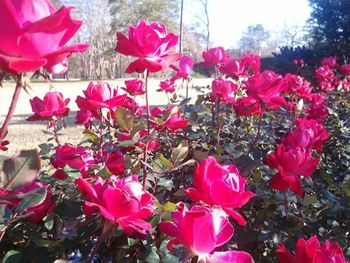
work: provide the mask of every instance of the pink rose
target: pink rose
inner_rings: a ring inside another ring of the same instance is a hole
[[[126,80],[125,83],[126,88],[123,88],[126,92],[132,96],[141,95],[145,93],[145,90],[143,81],[137,79],[134,79],[130,80]]]
[[[79,96],[77,97],[76,102],[78,106],[81,110],[85,110],[96,111],[103,108],[113,109],[114,108],[121,105],[126,97],[126,94],[122,95],[118,95],[118,91],[109,84],[105,82],[101,83],[94,84],[93,82],[90,82],[86,90],[83,92],[86,98]]]
[[[315,171],[320,160],[319,158],[313,158],[311,151],[305,148],[293,147],[287,148],[284,144],[280,144],[274,153],[269,154],[264,161],[269,167],[274,169],[278,169],[280,171],[274,175],[270,182],[270,186],[274,189],[281,191],[286,191],[289,189],[291,190],[300,196],[303,196],[303,191],[300,180],[300,176],[311,176]]]
[[[173,245],[178,244],[184,245],[188,250],[192,252],[192,257],[199,256],[198,262],[225,262],[254,263],[251,257],[247,252],[239,251],[214,252],[216,248],[221,246],[228,242],[231,238],[233,236],[234,230],[228,219],[226,214],[218,208],[212,209],[206,207],[194,205],[189,211],[182,202],[178,206],[177,210],[172,213],[172,222],[168,221],[164,221],[158,224],[159,229],[163,232],[174,238],[168,242],[167,247],[171,251],[173,251]]]
[[[26,119],[29,121],[49,120],[53,117],[61,118],[60,117],[68,116],[70,110],[67,106],[70,100],[71,99],[64,99],[62,93],[58,92],[49,92],[45,94],[43,101],[37,97],[32,98],[30,101],[31,106],[34,113],[35,114],[30,117]]]
[[[55,71],[55,66],[62,63],[75,52],[82,52],[86,50],[88,46],[84,44],[79,44],[71,46],[66,46],[66,43],[73,37],[80,27],[82,23],[81,21],[72,19],[71,12],[73,8],[64,6],[57,10],[54,7],[48,0],[23,0],[13,1],[8,0],[4,1],[0,1],[0,40],[0,69],[12,74],[24,72],[33,72],[43,67],[50,72]]]
[[[202,55],[204,62],[202,62],[203,65],[208,67],[217,66],[220,64],[221,64],[227,60],[229,56],[229,54],[226,54],[226,53],[223,47],[214,47],[216,48],[211,48],[206,51],[203,52]]]
[[[131,25],[128,32],[128,37],[121,32],[117,32],[117,44],[115,51],[127,56],[139,57],[130,64],[126,70],[126,73],[132,73],[134,72],[143,73],[146,69],[150,72],[158,72],[168,67],[181,57],[181,53],[176,53],[170,54],[170,51],[177,45],[178,37],[172,33],[168,33],[165,25],[157,23],[152,23],[148,24],[142,20],[135,26]]]
[[[200,165],[197,165],[195,172],[193,181],[194,187],[185,190],[185,192],[193,201],[197,202],[201,201],[211,206],[221,206],[223,210],[233,217],[240,225],[244,225],[247,223],[244,219],[238,212],[234,211],[234,208],[238,208],[246,204],[255,194],[245,191],[246,179],[240,176],[237,168],[233,165],[220,165],[214,157],[210,157],[206,160],[202,161]]]
[[[148,233],[152,228],[151,224],[143,220],[150,218],[154,213],[154,197],[150,194],[142,190],[142,186],[138,181],[137,175],[135,175],[118,179],[112,176],[108,182],[99,177],[97,179],[93,184],[82,178],[76,180],[77,186],[87,200],[83,203],[83,210],[86,215],[90,217],[97,211],[106,219],[114,223],[118,223],[127,235],[135,237],[146,238]]]
[[[176,71],[176,75],[177,76],[173,77],[173,80],[184,78],[184,79],[189,78],[191,72],[193,68],[193,60],[191,56],[183,56],[179,61],[179,67],[174,66],[170,66]]]
[[[80,146],[76,147],[67,144],[56,147],[55,159],[51,159],[52,165],[56,168],[63,168],[66,166],[70,167],[70,168],[79,170],[81,173],[85,174],[90,168],[96,164],[96,163],[91,152],[83,147]]]
[[[159,107],[155,107],[151,112],[151,116],[155,118],[155,122],[151,122],[156,126],[156,129],[160,130],[166,128],[172,132],[176,132],[179,129],[184,128],[188,126],[188,121],[186,120],[181,119],[181,115],[177,108],[175,107],[167,107],[169,108],[163,110]]]
[[[159,86],[160,88],[156,91],[160,92],[163,91],[167,93],[171,93],[175,92],[176,84],[175,86],[174,79],[166,79],[168,80],[161,81]]]
[[[347,261],[345,258],[342,250],[338,243],[330,243],[327,239],[324,244],[321,245],[317,237],[314,236],[307,240],[301,239],[303,238],[298,239],[296,247],[295,255],[291,254],[287,249],[281,242],[275,252],[276,256],[280,263],[350,263],[350,261]]]
[[[221,78],[217,78],[212,81],[212,92],[211,94],[212,98],[216,99],[227,100],[231,98],[233,93],[236,91],[237,91],[238,87],[236,84],[229,80],[225,80]]]
[[[259,75],[254,76],[245,81],[245,88],[247,92],[247,95],[255,99],[262,105],[270,109],[274,109],[278,108],[282,106],[286,103],[283,97],[280,96],[280,94],[284,89],[284,85],[283,78],[272,71],[265,71]]]
[[[54,203],[52,199],[53,193],[52,195],[52,191],[50,187],[47,183],[41,182],[37,180],[34,180],[34,181],[16,190],[17,195],[20,195],[25,194],[34,190],[42,187],[46,187],[47,189],[46,196],[44,200],[39,204],[31,207],[26,208],[24,211],[26,214],[31,214],[26,218],[30,221],[36,223],[40,223],[45,216],[54,209]]]

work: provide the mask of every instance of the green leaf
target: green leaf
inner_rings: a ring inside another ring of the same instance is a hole
[[[40,187],[23,195],[19,196],[21,199],[21,201],[17,207],[16,206],[15,212],[19,213],[20,212],[24,211],[26,208],[35,206],[40,204],[45,200],[47,193],[47,187]]]
[[[19,251],[15,250],[11,250],[7,252],[4,257],[2,261],[4,263],[17,263],[21,262],[22,257],[22,253]]]
[[[304,197],[303,202],[304,205],[307,206],[314,204],[319,201],[318,200],[318,199],[316,195],[308,195]]]
[[[157,253],[157,248],[155,247],[151,247],[150,250],[147,251],[148,253],[145,259],[146,262],[151,263],[156,263],[160,262],[160,259]]]
[[[85,129],[83,132],[83,133],[86,137],[88,140],[89,141],[94,143],[99,141],[99,136],[94,133],[90,130],[89,129]]]
[[[161,163],[168,168],[172,168],[174,166],[172,162],[166,158],[165,158],[163,154],[160,154],[158,157]]]
[[[3,164],[3,173],[1,177],[1,182],[0,187],[10,190],[23,186],[33,181],[37,175],[40,170],[40,160],[39,155],[37,149],[33,150],[22,150],[18,156],[5,160]]]
[[[342,185],[342,188],[344,192],[346,195],[346,196],[350,197],[350,180],[346,180]]]
[[[115,115],[117,124],[123,129],[130,132],[133,127],[133,120],[129,111],[129,110],[126,109],[122,107],[118,107],[115,113]]]
[[[189,148],[188,141],[184,140],[177,147],[173,149],[171,155],[171,159],[174,164],[180,163],[187,157],[189,150]]]

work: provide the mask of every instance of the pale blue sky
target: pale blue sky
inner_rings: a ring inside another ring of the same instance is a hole
[[[227,48],[234,46],[240,38],[243,31],[245,31],[249,25],[262,24],[267,30],[278,31],[285,25],[290,26],[297,24],[305,24],[306,20],[310,17],[310,8],[307,0],[208,0],[209,4],[209,11],[211,35],[210,40],[216,45],[222,45]],[[185,4],[184,13],[184,22],[188,24],[189,22],[198,20],[195,16],[204,10],[198,0],[184,0]]]

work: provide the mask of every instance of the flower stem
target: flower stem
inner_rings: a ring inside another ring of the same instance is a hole
[[[148,81],[149,73],[147,69],[146,70],[145,89],[146,108],[146,113],[147,129],[147,133],[150,134],[150,119],[149,121],[150,114],[150,110],[148,96]],[[147,169],[145,165],[143,165],[143,188],[144,192],[146,190],[147,178]],[[145,149],[144,147],[143,156],[143,162],[146,163],[147,163],[148,155],[148,144],[147,142]]]
[[[0,130],[0,143],[6,136],[8,131],[8,127],[13,117],[17,102],[21,91],[24,86],[22,77],[24,77],[22,75],[18,75],[16,81],[16,85],[14,93],[12,99],[10,107],[7,114],[4,122]]]
[[[262,121],[263,113],[264,111],[262,110],[259,116],[258,128],[257,133],[251,146],[251,151],[258,140],[260,136]]]
[[[53,120],[53,126],[54,138],[58,146],[60,146],[59,138],[58,133],[58,129],[57,120]]]

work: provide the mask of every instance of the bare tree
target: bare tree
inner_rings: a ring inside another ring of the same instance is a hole
[[[199,1],[203,7],[204,13],[205,18],[200,17],[202,16],[197,15],[196,17],[205,25],[207,34],[206,37],[206,47],[207,51],[209,49],[210,39],[210,24],[208,8],[208,0],[199,0]]]

